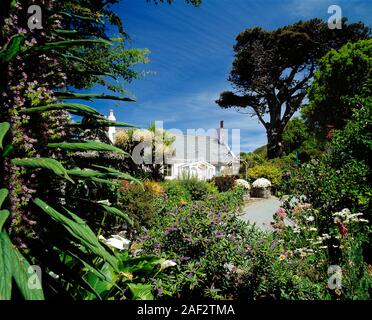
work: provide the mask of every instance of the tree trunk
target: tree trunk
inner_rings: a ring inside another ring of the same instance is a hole
[[[268,141],[267,148],[267,155],[268,159],[272,159],[276,158],[281,157],[283,153],[282,138],[282,132],[283,130],[276,128],[271,129],[271,128],[267,130],[267,137]]]

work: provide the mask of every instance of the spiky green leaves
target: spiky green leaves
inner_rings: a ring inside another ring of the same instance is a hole
[[[14,165],[31,168],[41,168],[49,170],[55,173],[56,175],[61,176],[73,183],[75,182],[69,177],[69,176],[66,169],[63,166],[60,162],[54,159],[48,158],[25,158],[23,159],[12,159],[11,161]]]
[[[1,123],[0,124],[0,149],[3,149],[3,140],[8,131],[10,127],[10,124],[7,122],[3,122]]]

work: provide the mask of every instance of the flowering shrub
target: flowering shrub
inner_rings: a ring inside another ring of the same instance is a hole
[[[250,190],[251,187],[250,186],[249,182],[243,179],[238,179],[235,181],[235,185],[238,186],[240,186],[244,188],[246,190]]]
[[[268,180],[264,178],[260,178],[256,180],[255,180],[252,185],[253,188],[267,188],[271,187],[271,182]]]

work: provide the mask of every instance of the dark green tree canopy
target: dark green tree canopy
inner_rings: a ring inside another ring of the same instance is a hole
[[[216,101],[221,108],[250,108],[264,126],[267,132],[268,140],[268,154],[269,158],[280,156],[282,149],[282,134],[285,126],[293,115],[299,108],[307,93],[307,88],[317,67],[318,60],[326,54],[332,47],[337,49],[348,42],[368,38],[371,30],[362,23],[348,24],[345,18],[342,30],[330,30],[326,22],[319,19],[313,19],[309,21],[303,21],[271,31],[267,31],[261,28],[248,29],[239,34],[234,47],[235,57],[229,79],[235,89],[235,92],[222,92],[220,99]],[[269,122],[265,119],[269,115]]]
[[[316,72],[314,81],[309,89],[309,96],[310,102],[303,110],[303,114],[310,129],[315,132],[321,140],[327,137],[330,130],[335,129],[342,129],[348,119],[350,119],[353,113],[353,108],[361,105],[352,101],[355,97],[364,98],[370,97],[372,92],[372,39],[347,44],[338,51],[334,50],[330,51],[319,63],[319,70]]]

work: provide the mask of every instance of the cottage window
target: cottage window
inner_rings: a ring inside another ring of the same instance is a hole
[[[164,176],[168,177],[172,176],[172,165],[168,164],[167,163],[164,167]]]

